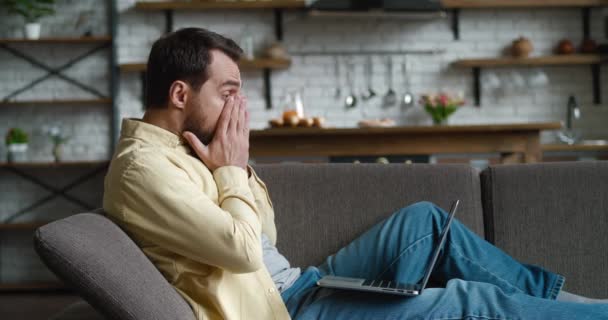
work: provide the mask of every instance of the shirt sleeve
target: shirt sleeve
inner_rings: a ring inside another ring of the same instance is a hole
[[[215,170],[213,175],[217,185],[219,196],[218,204],[208,197],[188,176],[186,172],[168,160],[154,158],[141,162],[134,162],[124,174],[121,183],[125,206],[124,220],[129,230],[137,235],[171,251],[205,264],[212,265],[236,273],[254,272],[263,266],[261,242],[261,226],[253,195],[248,184],[247,172],[241,168],[233,166],[222,167]]]
[[[249,185],[255,197],[255,202],[259,212],[260,220],[262,224],[262,232],[267,235],[272,245],[276,246],[277,238],[277,234],[275,222],[275,215],[273,205],[267,188],[263,181],[259,178],[253,168],[249,167],[251,174],[249,178]]]

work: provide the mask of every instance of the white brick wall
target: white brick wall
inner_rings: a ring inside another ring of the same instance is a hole
[[[343,51],[374,50],[414,50],[437,49],[445,53],[429,55],[409,55],[411,89],[416,95],[441,90],[464,93],[470,105],[457,112],[450,121],[455,124],[542,121],[563,120],[568,95],[575,94],[583,108],[583,118],[578,123],[590,138],[605,137],[608,132],[604,123],[608,113],[607,108],[593,105],[590,68],[585,66],[541,68],[550,79],[550,86],[532,89],[484,90],[482,95],[483,105],[479,108],[473,106],[471,70],[452,67],[449,63],[460,58],[497,56],[515,38],[522,35],[533,40],[536,55],[549,54],[559,39],[570,38],[578,45],[582,36],[581,10],[577,9],[547,9],[531,10],[510,9],[506,10],[463,10],[461,16],[461,41],[453,41],[450,26],[450,19],[423,21],[339,18],[314,18],[292,12],[285,15],[285,45],[292,52],[308,50]],[[364,117],[392,117],[402,124],[426,124],[430,121],[420,109],[381,108],[380,98],[363,103],[353,110],[344,109],[342,100],[334,99],[336,83],[333,64],[335,60],[330,56],[293,56],[293,65],[289,70],[273,72],[272,82],[275,110],[265,111],[261,71],[247,71],[243,73],[245,91],[251,103],[253,128],[265,128],[268,118],[278,116],[285,93],[302,89],[307,114],[326,116],[329,125],[338,127],[353,126]],[[108,113],[104,106],[32,107],[0,109],[0,132],[5,132],[9,126],[21,126],[32,133],[34,147],[30,157],[37,160],[50,160],[50,147],[38,128],[47,123],[62,123],[74,137],[65,148],[66,159],[103,159],[109,156]],[[197,26],[208,28],[238,40],[247,32],[254,35],[255,49],[259,53],[274,40],[273,15],[268,11],[224,11],[205,12],[175,12],[175,27]],[[119,63],[146,61],[151,43],[164,32],[164,17],[162,13],[134,11],[132,0],[122,0],[117,4],[120,9],[118,47]],[[94,1],[61,0],[57,16],[43,18],[43,35],[74,35],[74,20],[78,13],[100,4]],[[7,94],[43,72],[4,51],[0,51],[3,70],[0,74],[0,95]],[[107,93],[107,57],[104,51],[70,68],[68,74]],[[119,99],[121,116],[138,116],[142,115],[140,82],[138,74],[122,74]],[[20,95],[19,99],[89,97],[88,93],[55,78],[40,84],[30,92]],[[42,47],[21,45],[20,47],[46,63],[58,66],[89,46],[50,46]],[[384,59],[375,55],[373,80],[376,91],[386,92]],[[21,36],[21,19],[4,15],[0,36]],[[534,69],[484,69],[484,73],[493,72],[507,85],[514,72],[528,79]],[[601,10],[592,11],[592,37],[603,41]],[[363,67],[364,56],[355,56],[357,88],[364,89]],[[97,10],[94,18],[98,26],[94,33],[106,34],[105,10]],[[401,55],[396,55],[394,75],[397,89],[400,94],[403,81],[400,70]],[[603,68],[603,96],[607,101],[608,71]],[[543,135],[543,141],[555,140],[554,133]],[[349,91],[343,78],[343,92]]]
[[[408,55],[412,92],[419,94],[442,90],[464,93],[470,105],[457,112],[450,121],[455,124],[544,121],[563,120],[568,96],[573,93],[583,107],[583,117],[576,125],[584,127],[584,132],[589,138],[605,137],[608,131],[604,123],[608,116],[606,107],[592,105],[591,70],[586,66],[542,68],[551,82],[547,87],[497,91],[483,90],[481,108],[473,107],[471,70],[451,67],[450,62],[460,58],[487,57],[499,55],[512,40],[522,34],[533,41],[536,55],[549,54],[559,39],[568,38],[578,44],[582,37],[581,11],[577,9],[552,9],[526,10],[510,9],[506,10],[463,10],[461,16],[461,41],[453,41],[450,26],[450,19],[424,21],[336,18],[310,18],[298,13],[288,13],[285,17],[285,45],[292,52],[310,50],[342,51],[347,50],[413,50],[440,49],[446,53],[431,55]],[[367,102],[352,110],[345,109],[341,100],[336,100],[333,95],[335,89],[334,58],[330,56],[294,56],[293,65],[289,70],[273,72],[273,99],[278,109],[266,111],[263,104],[261,72],[244,72],[245,90],[251,101],[253,128],[265,128],[269,118],[279,114],[281,101],[286,93],[295,90],[302,90],[307,114],[326,116],[329,125],[341,127],[353,126],[364,117],[392,117],[402,124],[426,124],[431,122],[420,109],[404,110],[399,108],[383,109],[378,99]],[[255,34],[255,46],[258,52],[273,41],[272,16],[269,12],[212,11],[191,13],[176,12],[175,27],[195,26],[206,27],[238,40],[245,31]],[[164,29],[162,14],[136,12],[128,9],[122,14],[123,24],[120,29],[121,61],[145,61],[150,45]],[[136,76],[122,77],[121,105],[123,112],[130,115],[141,114],[139,98],[139,84],[128,84],[139,81]],[[383,57],[375,56],[374,61],[373,87],[379,92],[386,92]],[[515,72],[527,80],[536,69],[490,69],[506,84]],[[592,13],[592,37],[603,41],[601,11],[594,9]],[[357,75],[357,87],[363,88],[365,84],[363,77],[364,56],[355,56]],[[398,88],[403,82],[399,68],[402,55],[395,57],[395,82]],[[153,28],[130,28],[124,23],[125,19],[131,23],[152,24]],[[543,135],[543,141],[555,140],[554,132]],[[607,85],[605,80],[601,90],[605,97]],[[129,50],[122,50],[122,43],[129,43]],[[604,80],[608,74],[605,67],[602,73]]]
[[[582,37],[581,10],[566,9],[510,10],[463,10],[461,16],[461,41],[453,41],[448,20],[416,21],[368,19],[307,18],[298,13],[285,14],[285,45],[291,52],[307,50],[414,50],[437,49],[445,53],[433,55],[409,55],[411,87],[415,94],[446,90],[463,93],[472,104],[471,70],[451,67],[449,63],[460,58],[498,56],[505,46],[521,34],[533,40],[536,55],[547,54],[559,39],[570,38],[578,45]],[[567,97],[574,93],[583,107],[583,117],[576,125],[582,127],[589,138],[608,137],[608,67],[602,69],[604,105],[593,106],[590,67],[543,67],[550,80],[548,87],[531,90],[483,91],[481,108],[468,106],[457,112],[450,121],[454,124],[544,121],[564,120]],[[272,82],[275,110],[266,111],[262,93],[263,83],[260,71],[243,72],[244,88],[250,102],[252,128],[264,128],[269,118],[280,114],[280,103],[286,93],[295,90],[302,90],[307,114],[326,116],[329,126],[353,126],[364,117],[393,117],[402,124],[428,124],[430,120],[419,107],[405,111],[399,108],[383,109],[378,100],[365,103],[352,110],[345,110],[342,100],[334,99],[335,86],[334,58],[329,56],[293,56],[293,65],[289,70],[273,72]],[[51,159],[51,147],[39,129],[45,124],[60,123],[73,137],[65,148],[65,159],[105,159],[109,157],[109,112],[105,106],[33,106],[0,108],[0,132],[3,136],[9,127],[17,126],[26,129],[32,136],[30,159],[42,161]],[[197,26],[208,28],[238,40],[246,31],[254,35],[256,51],[260,51],[274,40],[273,17],[271,12],[214,11],[210,12],[176,12],[175,27]],[[119,0],[120,18],[118,45],[118,56],[121,63],[145,61],[152,42],[164,32],[164,18],[161,12],[137,12],[132,9],[134,0]],[[32,254],[29,240],[0,237],[0,281],[26,279],[47,279],[51,276],[43,269],[32,271]],[[95,34],[102,35],[107,33],[105,8],[100,1],[60,0],[57,15],[43,19],[43,36],[74,36],[74,22],[79,12],[97,6]],[[0,218],[45,195],[45,191],[5,171],[0,171]],[[0,97],[44,73],[0,49]],[[108,92],[107,69],[107,56],[102,52],[72,67],[68,74],[104,92]],[[138,74],[121,74],[119,102],[121,116],[138,117],[142,115],[140,82]],[[90,98],[88,94],[54,77],[40,84],[19,99]],[[58,66],[89,47],[80,45],[60,46],[54,45],[19,47],[48,64]],[[20,217],[20,221],[59,217],[81,209],[62,201],[56,201]],[[0,11],[0,37],[21,37],[21,20]],[[88,195],[90,203],[99,203],[101,192],[101,175],[76,191],[81,195]],[[374,57],[374,88],[379,92],[386,92],[384,68],[382,57]],[[43,172],[35,173],[59,186],[80,172]],[[603,40],[600,9],[592,12],[592,38]],[[357,88],[363,88],[366,84],[362,76],[364,56],[356,56]],[[402,83],[400,68],[401,54],[395,57],[395,83],[399,89]],[[506,84],[513,70],[492,70]],[[514,69],[525,78],[534,70]],[[27,249],[29,258],[14,259],[22,251]],[[554,133],[543,135],[543,141],[555,140]],[[0,147],[0,157],[5,158],[3,143]]]

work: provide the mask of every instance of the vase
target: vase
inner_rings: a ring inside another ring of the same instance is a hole
[[[426,112],[431,116],[434,125],[446,125],[449,117],[457,110],[457,106],[447,106],[443,107],[439,106],[434,107],[430,106],[425,106]]]
[[[28,144],[22,143],[18,143],[16,144],[9,144],[7,148],[7,160],[9,163],[22,162],[26,162],[27,160],[27,156]]]
[[[60,162],[62,159],[62,157],[63,149],[61,144],[55,144],[52,151],[55,163],[56,162]]]
[[[436,125],[447,125],[448,123],[447,118],[443,118],[441,119],[433,119],[433,124]]]
[[[35,22],[37,23],[29,23],[25,24],[25,37],[28,39],[32,40],[36,40],[40,38],[40,31],[41,27],[40,23]]]

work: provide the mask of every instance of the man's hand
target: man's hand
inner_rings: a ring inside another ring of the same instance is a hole
[[[183,136],[206,166],[212,171],[223,166],[237,166],[247,170],[247,165],[249,157],[249,114],[247,110],[247,102],[245,97],[238,96],[236,97],[230,97],[226,102],[218,121],[215,134],[213,139],[208,145],[204,145],[194,134],[188,131],[184,132]]]

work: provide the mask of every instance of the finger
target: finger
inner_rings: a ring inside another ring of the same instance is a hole
[[[229,97],[226,102],[223,108],[222,112],[218,121],[218,125],[216,130],[217,132],[216,133],[224,134],[227,132],[230,119],[230,116],[234,107],[234,97]]]
[[[238,119],[238,114],[240,107],[240,97],[235,97],[234,100],[234,105],[231,111],[227,132],[232,133],[236,133],[236,126]]]
[[[208,147],[203,144],[194,134],[188,131],[183,132],[183,136],[188,142],[192,148],[199,157],[203,161],[208,158]]]
[[[244,129],[244,132],[248,137],[250,129],[249,125],[250,121],[250,114],[248,110],[246,110],[245,115],[246,117]]]
[[[245,98],[244,97],[241,101],[238,119],[237,128],[237,133],[242,134],[245,123],[245,113],[247,109],[247,103]]]

